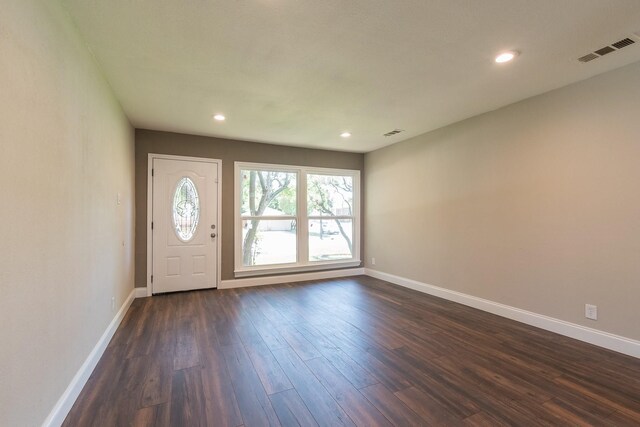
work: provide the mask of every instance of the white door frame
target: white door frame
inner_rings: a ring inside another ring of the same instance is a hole
[[[205,162],[217,164],[218,168],[217,193],[217,230],[216,249],[217,255],[216,264],[216,287],[220,288],[221,280],[221,259],[222,225],[222,160],[216,159],[194,157],[148,153],[147,183],[147,273],[146,278],[147,292],[147,296],[152,296],[153,290],[152,280],[153,264],[153,235],[151,227],[153,215],[153,179],[152,172],[154,159],[161,159]]]

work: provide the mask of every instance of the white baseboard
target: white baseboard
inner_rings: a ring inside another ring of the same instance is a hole
[[[638,358],[640,358],[640,341],[601,331],[558,319],[535,313],[466,294],[423,283],[410,279],[366,268],[364,268],[366,275],[445,299],[530,325],[608,349]]]
[[[137,295],[136,289],[141,288],[134,288],[125,301],[80,368],[48,416],[43,423],[43,427],[56,427],[62,425],[65,419],[87,381],[104,352],[108,344],[121,322],[128,309]],[[146,297],[146,288],[142,288],[145,292]]]
[[[227,280],[222,280],[219,289],[227,289],[244,287],[257,286],[314,280],[328,279],[331,278],[346,277],[365,274],[364,268],[353,268],[347,269],[294,274],[262,277],[247,278]]]

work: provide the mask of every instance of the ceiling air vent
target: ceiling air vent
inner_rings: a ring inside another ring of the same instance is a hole
[[[584,63],[589,62],[600,57],[616,51],[628,46],[636,43],[636,41],[629,37],[628,37],[611,44],[611,45],[598,49],[593,52],[578,58],[578,61]]]
[[[595,59],[599,57],[599,56],[594,53],[591,53],[582,57],[578,58],[578,61],[583,62],[588,62]]]
[[[607,46],[595,51],[595,53],[601,56],[603,56],[607,54],[615,51],[615,49],[614,48],[610,46]]]
[[[636,42],[629,38],[626,38],[624,39],[612,44],[612,46],[618,49],[628,46],[635,43]]]
[[[392,136],[404,131],[403,129],[393,129],[395,130],[385,133],[384,136],[387,137]]]

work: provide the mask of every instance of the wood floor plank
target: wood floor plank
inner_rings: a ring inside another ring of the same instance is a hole
[[[224,354],[228,369],[235,393],[237,403],[245,425],[251,426],[258,425],[280,426],[279,421],[257,374],[253,368],[253,366],[246,351],[242,345],[234,345],[232,346],[224,346],[222,350]]]
[[[109,345],[113,345],[126,346],[133,338],[137,329],[137,324],[143,320],[141,313],[146,305],[148,303],[142,299],[135,299],[132,303],[115,333]]]
[[[288,348],[273,350],[274,355],[280,364],[309,410],[320,426],[353,426],[354,424],[338,404],[310,371],[305,364],[292,349]]]
[[[368,370],[379,382],[383,383],[386,387],[395,392],[412,386],[405,372],[382,362],[367,350],[376,348],[376,345],[369,342],[356,335],[352,334],[348,336],[339,331],[332,331],[333,340],[338,346],[343,351],[354,361]],[[380,352],[388,351],[377,346],[377,351]]]
[[[204,367],[201,373],[204,395],[206,406],[206,414],[208,420],[218,426],[223,427],[231,427],[243,425],[243,420],[236,399],[231,379],[225,367],[224,369],[216,370],[210,367]]]
[[[283,426],[293,426],[308,427],[319,426],[298,394],[294,389],[289,389],[269,396],[270,399],[278,417]]]
[[[280,334],[274,325],[272,324],[263,316],[263,319],[258,320],[253,322],[254,326],[270,350],[275,350],[290,347],[285,339]]]
[[[200,355],[196,338],[196,333],[193,320],[191,319],[182,319],[179,324],[176,334],[176,341],[174,353],[174,370],[178,370],[197,366],[201,366],[201,362]]]
[[[378,383],[378,379],[359,364],[352,359],[344,352],[328,337],[312,325],[301,323],[296,325],[296,328],[312,342],[324,357],[328,360],[357,388],[361,388]]]
[[[170,421],[171,425],[182,426],[205,426],[209,423],[206,416],[205,396],[202,381],[202,368],[198,366],[174,371],[172,383],[171,398]]]
[[[162,357],[161,355],[166,354],[172,357],[175,351],[177,339],[177,333],[176,328],[177,320],[174,314],[175,310],[174,299],[164,295],[163,296],[153,297],[158,299],[157,303],[154,303],[150,309],[153,313],[152,321],[153,326],[150,331],[151,340],[149,350],[147,354],[157,357]]]
[[[482,411],[489,417],[498,420],[498,425],[505,424],[510,426],[527,425],[531,423],[531,420],[535,420],[538,425],[565,427],[573,426],[573,422],[568,419],[562,419],[553,414],[541,404],[533,404],[530,402],[523,402],[515,401],[505,402],[502,400],[486,399],[482,399]]]
[[[456,425],[479,426],[543,425],[560,426],[591,425],[640,426],[640,360],[369,277],[356,277],[239,289],[198,291],[163,295],[134,301],[64,422],[63,426],[190,425],[252,426],[257,425]]]
[[[278,310],[269,303],[270,296],[273,292],[273,288],[264,288],[256,292],[249,292],[248,296],[259,310],[262,316],[268,320],[269,324],[275,326],[284,325],[290,323],[288,319],[282,315],[282,311]]]
[[[98,413],[103,406],[111,406],[109,399],[117,390],[118,384],[113,378],[121,375],[121,366],[127,345],[117,345],[112,342],[107,348],[90,377],[67,416],[63,425],[67,426],[86,425],[94,425],[98,418]],[[122,342],[127,342],[123,338]]]
[[[599,416],[570,403],[561,400],[557,398],[554,398],[542,404],[545,410],[560,420],[566,421],[575,426],[582,426],[605,425],[607,419],[613,414],[611,413],[606,416]]]
[[[375,356],[386,364],[393,366],[398,370],[404,370],[405,374],[415,386],[423,390],[429,390],[434,399],[438,401],[445,406],[458,417],[462,419],[479,412],[480,408],[469,391],[468,393],[460,379],[444,372],[435,369],[426,360],[422,362],[413,358],[407,358],[405,354],[387,350],[383,351],[378,351],[370,350]]]
[[[136,412],[130,425],[137,427],[164,427],[170,425],[170,418],[169,403],[145,407],[136,411]]]
[[[306,361],[306,364],[333,398],[342,408],[356,425],[363,426],[391,426],[389,422],[344,376],[326,359],[322,357]]]
[[[430,425],[455,425],[461,423],[461,419],[452,412],[448,410],[448,408],[437,401],[428,394],[414,387],[394,393],[408,407],[415,412]]]
[[[120,357],[122,357],[116,372],[110,372],[111,377],[106,378],[106,382],[110,382],[111,386],[107,388],[103,388],[101,393],[96,400],[97,405],[92,413],[83,421],[79,421],[78,424],[71,423],[68,425],[82,425],[81,423],[86,421],[91,425],[122,425],[128,423],[138,409],[148,362],[147,358],[142,356],[128,359],[124,357],[126,353],[121,353]]]
[[[322,356],[321,355],[320,351],[295,328],[290,325],[281,326],[277,327],[281,336],[286,340],[289,345],[298,355],[303,360],[307,360]]]
[[[636,427],[640,425],[640,417],[636,416],[636,415],[625,412],[619,412],[617,411],[612,414],[606,419],[606,424],[608,425],[622,427],[627,426],[631,427],[632,426]]]
[[[561,385],[570,390],[572,390],[576,393],[589,398],[597,402],[601,405],[610,409],[621,413],[632,419],[637,420],[640,426],[640,394],[630,398],[621,398],[620,394],[610,390],[609,393],[604,393],[592,385],[591,387],[578,379],[562,376],[554,380],[557,384]]]
[[[140,311],[140,318],[133,329],[132,334],[127,346],[126,358],[129,358],[148,355],[154,344],[153,330],[157,328],[155,324],[157,312],[154,309],[152,304],[145,302]]]
[[[463,422],[464,426],[473,427],[506,427],[510,425],[495,418],[484,412],[479,412],[464,419]]]
[[[156,357],[149,358],[148,372],[145,378],[141,395],[140,408],[153,406],[169,402],[171,395],[171,386],[173,379],[173,359],[169,356],[162,356],[161,354]]]
[[[214,328],[217,341],[220,346],[225,346],[242,345],[242,342],[240,338],[237,333],[235,326],[232,321],[224,320],[216,323]]]
[[[118,379],[118,387],[112,391],[112,398],[134,398],[137,404],[139,403],[145,381],[147,377],[149,369],[151,365],[149,356],[140,356],[133,358],[125,358],[120,366],[121,374]]]
[[[494,398],[508,401],[515,400],[524,400],[531,401],[535,403],[544,403],[552,397],[547,391],[523,380],[518,378],[514,378],[507,372],[501,371],[497,365],[490,367],[486,367],[467,359],[463,364],[454,357],[440,357],[432,361],[433,365],[438,367],[444,371],[459,375],[464,378],[464,382],[469,384],[469,387],[482,388],[489,390],[489,394]]]
[[[252,362],[254,368],[260,379],[267,394],[272,394],[294,388],[273,355],[264,342],[255,342],[245,348]]]
[[[377,384],[359,390],[393,425],[400,426],[416,426],[425,424],[426,420],[422,418],[407,406],[395,395],[382,384]]]

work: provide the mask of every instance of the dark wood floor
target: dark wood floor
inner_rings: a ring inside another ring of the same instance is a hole
[[[66,420],[66,426],[156,426],[353,425],[366,426],[389,425],[486,425],[640,425],[640,361],[557,335],[367,277],[233,290],[211,290],[136,299]]]

